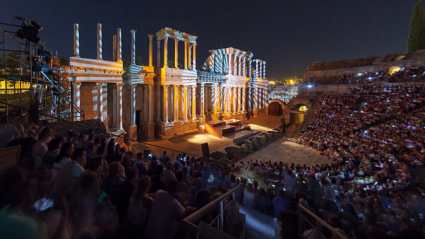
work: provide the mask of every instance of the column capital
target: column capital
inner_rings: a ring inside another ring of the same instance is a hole
[[[138,30],[131,29],[130,32],[131,34],[135,34],[137,31]]]
[[[122,87],[124,83],[120,82],[115,84],[119,87]]]
[[[148,34],[148,36],[151,40],[154,36],[153,34]]]

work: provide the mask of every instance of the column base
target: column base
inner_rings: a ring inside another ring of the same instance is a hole
[[[137,125],[133,124],[134,125],[129,125],[127,130],[126,139],[127,137],[126,141],[133,141],[131,140],[137,141]]]
[[[148,134],[147,136],[149,137],[147,137],[149,141],[153,141],[155,139],[154,130],[155,123],[153,122],[149,122],[148,125]]]

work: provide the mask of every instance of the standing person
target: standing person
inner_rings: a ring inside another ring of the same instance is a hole
[[[290,195],[288,196],[293,196],[295,191],[295,186],[296,188],[297,183],[295,179],[292,175],[292,170],[287,170],[287,177],[286,175],[284,180],[285,184],[285,186],[286,192]]]
[[[322,198],[322,190],[321,186],[317,180],[316,179],[314,175],[310,175],[309,179],[310,183],[309,188],[309,194],[315,205],[317,207],[319,206]]]
[[[164,239],[173,238],[177,230],[177,221],[181,220],[184,212],[184,208],[178,201],[175,197],[177,192],[176,193],[177,179],[170,179],[167,183],[167,191],[159,190],[155,195],[154,202],[150,213],[148,222],[146,226],[146,238]]]
[[[47,151],[48,149],[48,144],[52,138],[52,129],[48,127],[45,127],[42,131],[37,141],[36,142],[33,146],[32,157],[35,161],[35,167],[37,168],[41,167],[42,159]]]
[[[288,205],[288,201],[287,201],[285,192],[281,187],[279,190],[279,196],[274,198],[273,203],[274,213],[274,217],[277,218],[278,218],[279,214],[283,212],[288,212],[287,205]]]
[[[31,101],[29,111],[29,117],[30,121],[31,121],[36,125],[38,125],[39,117],[39,112],[40,100],[40,96],[38,92],[37,91],[34,95],[33,99]]]
[[[73,143],[69,142],[67,142],[62,145],[61,150],[58,156],[53,165],[52,172],[52,180],[53,182],[59,172],[64,166],[67,162],[71,161],[71,156],[74,152],[74,147]]]

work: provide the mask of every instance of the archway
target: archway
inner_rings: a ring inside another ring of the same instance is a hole
[[[388,73],[390,75],[392,75],[397,72],[401,70],[401,67],[397,66],[393,66],[389,68]]]
[[[285,115],[284,114],[284,112],[285,106],[283,102],[279,100],[273,100],[269,102],[268,107],[268,115],[281,116]]]

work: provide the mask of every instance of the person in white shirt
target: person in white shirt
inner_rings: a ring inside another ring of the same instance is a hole
[[[293,194],[294,196],[295,191],[294,191],[297,184],[297,183],[294,177],[292,177],[292,171],[290,170],[287,171],[288,175],[289,176],[286,176],[284,180],[286,192],[287,193],[292,196]]]
[[[172,169],[173,169],[173,163],[170,161],[169,160],[166,164],[165,171],[164,169],[164,174],[162,180],[166,185],[168,181],[172,179],[175,179],[175,176]]]
[[[146,238],[164,239],[173,238],[177,230],[177,225],[179,220],[181,220],[184,212],[184,208],[178,201],[175,197],[176,193],[177,179],[170,179],[166,185],[167,191],[162,190],[158,190],[155,195],[153,205],[151,210],[145,232]]]
[[[42,162],[42,158],[43,158],[48,149],[47,144],[49,143],[52,138],[52,129],[48,127],[45,127],[42,131],[38,139],[35,143],[33,147],[32,154],[33,159],[34,157],[35,163],[35,167],[38,168],[40,167]]]
[[[242,201],[244,205],[245,206],[251,209],[255,209],[256,204],[256,200],[255,195],[253,191],[253,185],[250,183],[248,183],[247,186],[248,187],[244,190],[243,197]]]
[[[67,162],[71,161],[71,156],[74,152],[74,147],[73,143],[69,142],[67,142],[62,145],[61,150],[53,166],[52,171],[52,180],[53,182],[59,172],[64,166]]]

